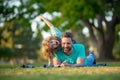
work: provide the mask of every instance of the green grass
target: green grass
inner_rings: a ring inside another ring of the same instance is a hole
[[[82,67],[76,68],[78,67],[73,67],[69,68],[71,67],[53,68],[40,68],[24,69],[19,67],[18,65],[13,67],[8,65],[0,65],[0,80],[120,80],[120,62],[108,62],[108,66],[104,67]]]

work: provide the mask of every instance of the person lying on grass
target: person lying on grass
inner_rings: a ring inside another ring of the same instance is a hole
[[[61,40],[61,44],[59,47],[57,43],[53,44],[51,44],[51,40],[55,40],[58,39],[58,38],[51,36],[47,38],[44,40],[43,39],[42,45],[42,49],[43,53],[49,60],[52,59],[53,59],[53,63],[54,67],[62,66],[60,67],[67,66],[77,66],[75,67],[84,66],[90,66],[94,64],[94,62],[95,58],[93,53],[92,53],[88,56],[86,58],[85,53],[85,49],[83,44],[73,44],[73,37],[72,37],[70,32],[66,32],[62,34]],[[51,50],[53,49],[53,46],[55,50]],[[52,52],[53,51],[55,52]]]
[[[48,39],[44,40],[42,46],[43,46],[42,50],[44,54],[45,53],[44,55],[47,57],[48,61],[48,65],[51,65],[51,61],[52,63],[51,59],[56,55],[54,54],[62,48],[60,48],[61,46],[61,40],[60,40],[62,33],[58,28],[54,27],[54,25],[50,23],[47,19],[42,16],[39,16],[40,18],[41,19],[47,24],[50,29],[51,33],[51,35],[54,37],[49,37]],[[86,63],[87,61],[87,67],[89,65],[90,66],[94,64],[96,64],[95,57],[94,58],[94,54],[92,51],[87,57],[85,60]],[[73,35],[70,33],[72,39],[72,43],[75,44],[76,44],[76,42],[73,38]],[[100,64],[100,65],[104,65],[105,64]],[[65,60],[64,62],[66,62]],[[99,64],[97,65],[99,66]]]
[[[61,41],[61,48],[63,49],[57,52],[56,53],[53,59],[53,64],[55,67],[60,66],[64,67],[65,66],[71,66],[76,67],[88,65],[89,66],[93,65],[95,58],[94,59],[94,54],[90,54],[89,57],[86,58],[85,53],[85,48],[83,44],[73,44],[73,36],[72,38],[71,33],[67,32],[66,32],[62,34]]]
[[[62,46],[60,44],[62,43],[60,42],[61,36],[62,35],[62,32],[58,28],[54,27],[54,25],[52,23],[50,23],[50,21],[49,21],[44,17],[43,16],[39,16],[40,19],[42,19],[47,25],[50,28],[51,36],[54,36],[50,38],[50,37],[45,40],[42,42],[43,44],[42,45],[43,45],[42,51],[43,51],[43,53],[45,53],[44,55],[47,57],[48,60],[48,65],[50,65],[51,64],[51,58],[53,53],[55,53],[58,47]],[[74,39],[73,42],[75,45],[76,41]],[[49,44],[49,46],[51,46],[49,49],[48,44]],[[50,54],[48,58],[48,54]],[[73,35],[71,34],[72,37]],[[52,39],[50,40],[50,39]],[[50,41],[48,42],[48,41]],[[46,44],[46,43],[48,43]],[[54,44],[56,44],[54,45]],[[48,51],[48,50],[50,50]],[[50,53],[51,53],[51,54]]]

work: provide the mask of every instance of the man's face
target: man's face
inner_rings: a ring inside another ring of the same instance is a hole
[[[72,47],[72,42],[71,38],[69,38],[63,37],[61,40],[62,50],[63,48],[64,53],[68,54],[71,53]]]

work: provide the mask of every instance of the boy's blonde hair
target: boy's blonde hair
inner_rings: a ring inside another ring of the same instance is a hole
[[[49,59],[48,60],[53,58],[55,54],[55,52],[58,50],[50,48],[49,43],[51,40],[56,40],[60,41],[61,40],[56,37],[52,36],[51,36],[47,38],[42,41],[42,52],[45,58]]]

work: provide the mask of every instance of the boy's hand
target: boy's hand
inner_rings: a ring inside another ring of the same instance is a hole
[[[42,16],[38,16],[42,19],[45,17]]]

